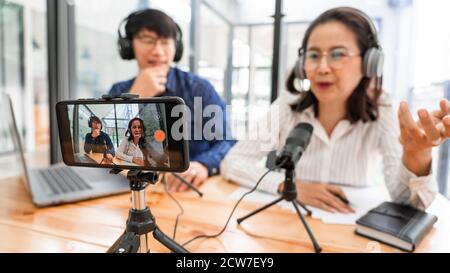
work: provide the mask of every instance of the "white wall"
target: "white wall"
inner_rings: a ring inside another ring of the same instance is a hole
[[[413,68],[413,84],[418,87],[427,86],[436,82],[441,82],[446,80],[450,80],[450,1],[444,0],[416,0],[415,9],[416,18],[415,23],[416,27],[414,31],[416,37],[413,42],[416,46],[414,52],[415,62]]]

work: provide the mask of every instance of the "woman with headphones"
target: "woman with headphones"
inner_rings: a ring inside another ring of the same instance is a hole
[[[159,153],[148,144],[146,137],[146,128],[144,122],[141,118],[135,117],[129,121],[127,130],[124,137],[121,142],[116,152],[117,159],[118,158],[138,165],[145,166],[143,165],[155,167],[161,166],[168,167],[168,156],[164,154]]]
[[[377,39],[376,29],[368,16],[357,9],[342,7],[326,11],[313,21],[306,31],[299,53],[299,59],[287,82],[287,89],[294,94],[302,94],[295,100],[290,99],[287,94],[281,95],[273,104],[267,116],[258,123],[258,128],[271,128],[265,135],[259,135],[260,141],[239,141],[228,154],[220,166],[226,178],[251,187],[267,169],[257,165],[268,153],[267,149],[268,139],[275,140],[275,148],[279,150],[284,146],[287,136],[294,126],[300,122],[310,123],[314,128],[310,143],[296,167],[296,185],[298,192],[297,200],[304,204],[320,208],[330,212],[350,213],[354,210],[347,202],[343,190],[337,185],[344,185],[361,187],[370,185],[373,179],[369,172],[376,161],[377,155],[381,155],[385,183],[393,201],[409,204],[423,210],[430,205],[437,193],[437,183],[433,180],[431,172],[432,147],[437,146],[450,136],[450,109],[448,100],[441,100],[440,110],[431,113],[424,109],[419,110],[419,121],[415,123],[406,103],[402,102],[396,114],[389,97],[381,88],[383,54]],[[284,174],[272,172],[265,177],[260,186],[262,190],[274,193],[281,191]],[[278,128],[270,127],[270,118],[280,117]],[[310,81],[309,85],[304,84],[306,79]]]
[[[225,104],[214,88],[208,81],[193,74],[172,66],[172,63],[176,63],[181,60],[183,52],[182,33],[180,28],[171,17],[161,11],[154,9],[146,9],[132,13],[120,23],[118,33],[119,37],[118,42],[120,56],[125,60],[136,59],[139,70],[138,75],[132,79],[114,84],[109,93],[116,96],[127,92],[139,94],[140,97],[171,96],[181,97],[189,108],[192,114],[196,112],[201,112],[201,125],[192,117],[190,127],[191,128],[189,146],[190,165],[188,170],[180,175],[189,182],[197,186],[204,182],[208,177],[219,173],[219,163],[235,142],[225,128],[229,128],[226,119],[226,115],[210,117],[203,117],[203,109],[209,106],[218,106],[225,114]],[[179,182],[176,177],[168,173],[165,177],[171,191],[183,191],[189,189],[186,185]],[[213,134],[221,136],[212,138],[203,134],[203,125],[210,121],[216,124],[224,124]],[[201,107],[194,103],[195,99],[201,102]],[[199,134],[195,134],[194,130],[200,132],[201,138],[196,139]]]

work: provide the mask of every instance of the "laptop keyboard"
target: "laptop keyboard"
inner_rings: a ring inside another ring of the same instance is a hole
[[[48,169],[44,169],[36,170],[40,175],[43,179],[40,181],[46,192],[51,194],[55,194],[68,193],[91,189],[92,187],[88,184],[75,172],[70,168],[66,166],[59,167],[53,167]]]

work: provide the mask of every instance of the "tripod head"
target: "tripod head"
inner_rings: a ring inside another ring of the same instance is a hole
[[[127,174],[127,178],[129,181],[130,185],[130,189],[133,191],[137,191],[145,189],[148,185],[149,184],[156,184],[158,181],[158,173],[154,172],[144,172],[140,170],[129,170]]]

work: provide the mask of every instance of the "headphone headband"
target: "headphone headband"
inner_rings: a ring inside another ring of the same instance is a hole
[[[119,39],[120,38],[131,38],[133,37],[128,37],[126,33],[125,26],[128,21],[133,17],[138,15],[139,14],[144,12],[148,10],[139,10],[134,12],[133,12],[123,19],[122,20],[119,25],[118,32]],[[124,26],[124,31],[125,35],[122,35],[121,30],[122,26]]]
[[[350,7],[343,7],[342,9],[346,10],[345,9],[355,13],[364,18],[364,19],[368,24],[371,31],[371,37],[376,47],[380,47],[378,39],[378,36],[376,27],[372,19],[364,12],[358,9]]]

